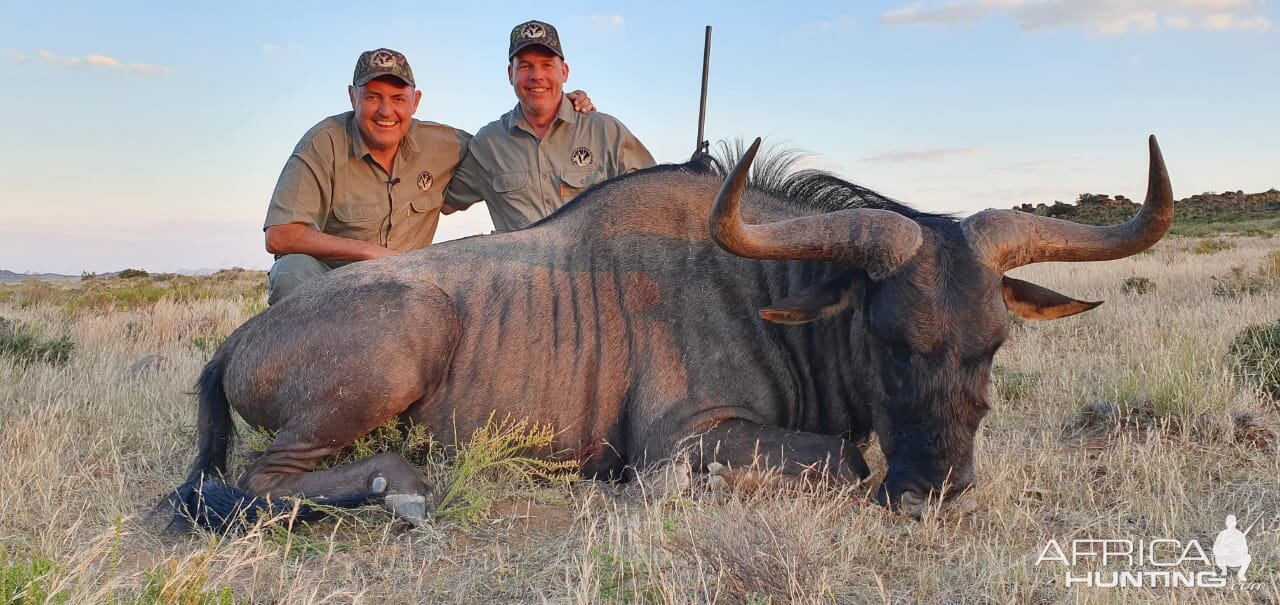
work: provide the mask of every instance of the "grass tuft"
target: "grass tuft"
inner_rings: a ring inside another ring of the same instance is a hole
[[[536,487],[539,482],[573,481],[578,466],[575,460],[558,460],[544,456],[551,454],[555,432],[551,426],[510,419],[498,421],[491,415],[486,425],[476,430],[464,447],[458,449],[445,473],[447,486],[437,507],[437,516],[465,523],[473,523],[486,517],[494,500],[498,495],[497,488],[505,485],[509,490],[511,483],[522,484],[528,488]]]
[[[1202,255],[1209,255],[1218,253],[1235,248],[1235,244],[1224,239],[1216,238],[1212,239],[1203,239],[1190,250],[1195,254]]]
[[[1035,394],[1039,378],[1035,373],[1023,370],[1014,369],[996,364],[992,370],[992,383],[994,384],[995,392],[1000,401],[1006,403],[1022,403],[1032,398]]]
[[[1250,326],[1236,335],[1230,345],[1228,352],[1233,359],[1237,376],[1249,384],[1253,385],[1276,402],[1280,402],[1280,321],[1271,324]]]
[[[1156,283],[1148,277],[1133,276],[1125,279],[1121,288],[1124,293],[1141,295],[1156,291]]]
[[[11,605],[30,605],[49,603],[66,603],[69,596],[53,587],[54,581],[59,574],[59,567],[54,560],[43,556],[36,555],[24,560],[20,557],[14,557],[8,550],[0,549],[0,604]]]
[[[39,333],[27,325],[0,317],[0,356],[8,357],[21,364],[38,363],[45,363],[56,366],[64,366],[70,359],[76,345],[65,335],[55,339],[42,339]]]

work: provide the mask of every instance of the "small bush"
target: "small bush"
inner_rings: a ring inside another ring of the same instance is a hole
[[[542,457],[551,452],[555,432],[549,425],[530,424],[527,420],[497,422],[492,415],[486,425],[475,431],[466,446],[457,451],[447,474],[449,478],[437,509],[437,517],[450,518],[463,523],[473,523],[487,516],[492,502],[497,496],[499,485],[514,483],[532,486],[539,481],[553,481],[577,470],[577,462],[573,460],[556,460]]]
[[[1194,254],[1205,255],[1215,254],[1224,251],[1232,249],[1236,247],[1234,243],[1221,239],[1203,239],[1195,246],[1191,250]]]
[[[1229,352],[1234,359],[1237,375],[1246,382],[1252,384],[1276,401],[1280,401],[1280,321],[1267,325],[1250,326],[1238,334],[1230,345]]]
[[[119,279],[146,278],[151,276],[147,271],[138,269],[126,268],[118,273],[115,278]]]
[[[1231,268],[1231,274],[1223,277],[1212,276],[1214,283],[1212,291],[1214,296],[1229,298],[1237,298],[1256,295],[1274,287],[1277,280],[1266,276],[1260,272],[1256,275],[1246,273],[1244,267],[1236,266]]]
[[[67,337],[63,336],[53,340],[42,340],[37,333],[25,325],[0,317],[0,355],[11,358],[22,364],[40,362],[58,366],[65,365],[69,360],[76,344]]]
[[[7,605],[17,605],[55,603],[64,603],[68,601],[68,595],[52,590],[53,578],[59,570],[56,562],[46,557],[34,556],[25,561],[13,557],[5,550],[0,550],[0,603]]]
[[[1122,285],[1122,291],[1129,294],[1134,294],[1143,295],[1156,290],[1156,285],[1154,281],[1146,277],[1135,276],[1125,279]]]
[[[1070,204],[1064,203],[1056,200],[1052,205],[1046,208],[1044,215],[1050,217],[1056,217],[1069,216],[1075,212],[1075,207]]]

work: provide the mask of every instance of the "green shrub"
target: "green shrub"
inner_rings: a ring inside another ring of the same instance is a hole
[[[150,277],[150,275],[147,271],[138,269],[126,268],[118,273],[116,276],[117,279],[144,278]]]
[[[1146,277],[1134,276],[1125,279],[1122,285],[1122,292],[1141,295],[1156,291],[1156,285],[1154,281]]]
[[[65,365],[69,360],[76,344],[67,337],[63,336],[53,340],[42,340],[38,334],[28,326],[0,317],[0,355],[11,358],[22,364],[41,362],[57,366]]]
[[[1203,239],[1191,250],[1194,254],[1205,255],[1215,254],[1223,251],[1232,249],[1236,247],[1234,243],[1221,239]]]
[[[1234,359],[1237,375],[1245,381],[1258,387],[1264,393],[1280,403],[1280,321],[1271,324],[1251,326],[1239,333],[1230,345],[1229,352]]]
[[[67,595],[51,590],[52,581],[58,570],[56,562],[51,559],[40,556],[33,556],[24,561],[14,557],[7,550],[0,550],[0,604],[9,605],[18,605],[54,603],[65,603],[68,599]]]
[[[1064,203],[1056,200],[1052,205],[1046,208],[1044,215],[1050,217],[1056,217],[1069,216],[1075,212],[1075,207],[1070,204]]]

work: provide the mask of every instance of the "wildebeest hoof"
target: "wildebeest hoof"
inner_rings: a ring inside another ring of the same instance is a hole
[[[416,526],[420,526],[429,520],[429,516],[433,511],[429,509],[426,497],[418,494],[390,494],[384,497],[384,506],[398,518],[402,519]]]
[[[371,491],[376,494],[381,494],[385,492],[387,488],[387,481],[385,477],[381,476],[377,476],[372,479],[370,486]]]
[[[923,515],[930,501],[922,498],[914,492],[904,492],[900,497],[898,510],[903,514],[918,519]]]

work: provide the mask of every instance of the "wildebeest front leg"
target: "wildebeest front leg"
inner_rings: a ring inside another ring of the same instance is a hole
[[[857,446],[838,436],[817,434],[761,425],[743,420],[729,420],[721,422],[709,430],[691,438],[693,449],[691,455],[696,468],[704,470],[713,463],[719,463],[730,468],[725,478],[732,482],[740,469],[756,468],[779,471],[785,475],[796,477],[808,474],[828,481],[856,483],[868,477],[870,471]]]
[[[372,493],[384,496],[387,507],[398,516],[415,523],[425,520],[434,510],[433,492],[420,470],[396,454],[385,453],[333,468],[316,471],[312,470],[320,460],[341,448],[330,445],[318,445],[282,431],[268,449],[241,479],[241,487],[255,494],[270,498],[289,496],[316,499],[323,503],[324,499],[338,499]]]

